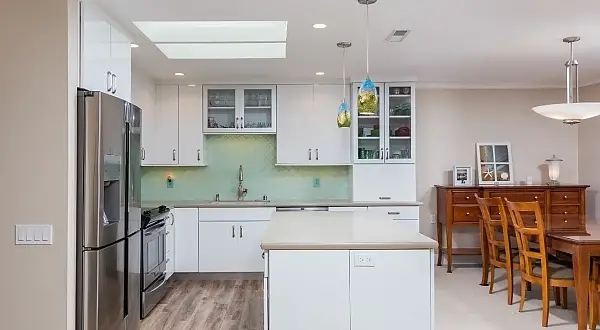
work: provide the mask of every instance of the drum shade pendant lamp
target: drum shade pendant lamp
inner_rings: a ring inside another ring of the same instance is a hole
[[[346,78],[345,57],[345,53],[347,48],[351,47],[351,42],[339,42],[336,46],[343,49],[342,76],[343,74],[343,91],[342,102],[338,108],[337,117],[337,124],[339,128],[347,128],[351,126],[352,116],[351,117],[350,107],[346,101]]]
[[[574,53],[573,49],[574,43],[581,39],[577,36],[563,38],[563,42],[570,44],[570,59],[565,63],[567,88],[566,95],[566,103],[543,105],[532,108],[532,110],[541,115],[548,118],[559,120],[566,124],[571,125],[577,124],[584,120],[600,115],[600,103],[594,102],[579,102],[579,84],[578,63],[574,58]]]
[[[359,89],[358,98],[358,115],[365,116],[376,115],[378,107],[378,97],[375,85],[369,76],[369,5],[376,3],[378,0],[358,0],[358,3],[366,6],[366,45],[367,49],[366,58],[366,77]]]

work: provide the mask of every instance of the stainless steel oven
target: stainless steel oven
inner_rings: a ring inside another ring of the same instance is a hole
[[[147,227],[142,229],[142,252],[141,269],[142,273],[141,298],[141,317],[145,318],[160,301],[166,293],[166,266],[167,262],[166,257],[166,222],[164,218],[147,225]]]

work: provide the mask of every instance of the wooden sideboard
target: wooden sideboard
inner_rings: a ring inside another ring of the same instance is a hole
[[[476,194],[481,197],[505,197],[511,201],[523,202],[538,201],[545,215],[544,223],[547,231],[566,233],[581,233],[586,231],[585,205],[586,189],[590,185],[565,185],[549,186],[545,185],[477,186],[446,186],[436,185],[437,203],[437,226],[438,256],[437,265],[442,266],[442,251],[446,252],[448,264],[447,269],[448,274],[452,272],[452,255],[471,255],[480,254],[480,248],[452,249],[453,226],[478,226],[480,214],[479,208],[474,195]],[[445,228],[446,248],[442,249],[443,229]],[[533,226],[534,219],[533,215],[529,218],[523,217],[526,224],[530,221]]]

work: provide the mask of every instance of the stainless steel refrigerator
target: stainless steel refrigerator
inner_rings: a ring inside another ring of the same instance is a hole
[[[107,94],[78,89],[77,134],[77,320],[77,330],[136,330],[140,328],[140,272],[141,176],[140,138],[141,134],[141,110],[133,104]]]

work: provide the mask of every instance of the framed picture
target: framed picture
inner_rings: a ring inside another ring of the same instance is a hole
[[[454,186],[469,186],[473,184],[472,167],[470,166],[454,166],[453,173],[453,178]]]
[[[476,143],[477,160],[478,182],[481,185],[507,185],[514,184],[513,173],[513,164],[512,159],[511,144],[507,142],[500,143]]]

